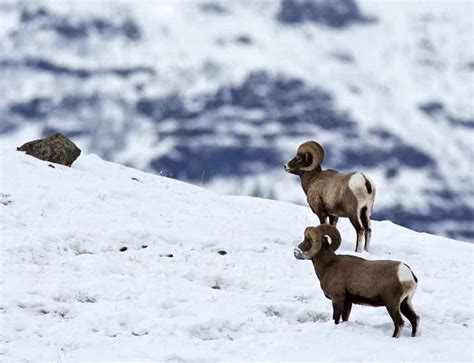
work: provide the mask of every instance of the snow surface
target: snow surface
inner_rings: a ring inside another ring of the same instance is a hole
[[[393,360],[436,360],[473,361],[473,245],[424,233],[417,233],[387,221],[373,222],[372,252],[361,255],[370,259],[397,259],[409,264],[420,281],[413,303],[421,319],[419,336],[411,339],[408,321],[400,339],[392,339],[392,322],[384,308],[354,306],[350,322],[335,326],[331,320],[331,304],[322,293],[310,262],[294,260],[293,247],[301,240],[304,228],[317,220],[307,207],[256,198],[224,196],[198,187],[104,161],[94,155],[82,155],[71,168],[55,165],[3,148],[0,152],[1,193],[0,216],[2,262],[0,314],[1,318],[0,355],[2,361],[139,360],[187,361],[254,360],[359,360],[370,361]],[[353,253],[355,235],[347,220],[338,224],[344,239],[339,253]]]

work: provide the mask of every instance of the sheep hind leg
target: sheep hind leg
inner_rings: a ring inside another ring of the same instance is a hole
[[[411,304],[408,300],[410,299],[407,296],[402,302],[400,307],[401,309],[401,313],[409,320],[412,327],[412,332],[411,336],[414,337],[416,336],[418,326],[419,322],[419,317],[414,310]]]
[[[351,314],[352,303],[347,301],[344,302],[344,306],[342,314],[342,318],[343,322],[345,322],[349,320],[350,312]]]
[[[334,226],[336,226],[338,221],[339,217],[335,216],[329,216],[329,223]]]
[[[359,222],[360,221],[356,220],[350,219],[351,224],[352,224],[356,231],[357,237],[356,247],[355,252],[362,252],[362,243],[364,236],[364,232],[365,232],[362,226]]]
[[[364,248],[366,252],[369,252],[370,247],[371,233],[372,231],[370,227],[369,228],[365,230],[365,246]]]
[[[365,205],[360,211],[360,221],[364,230],[365,241],[364,250],[369,253],[371,234],[371,216],[369,210]]]
[[[394,306],[392,305],[387,305],[387,310],[393,321],[394,325],[394,331],[392,337],[397,338],[400,336],[404,323],[403,319],[400,313],[400,305],[398,304]]]

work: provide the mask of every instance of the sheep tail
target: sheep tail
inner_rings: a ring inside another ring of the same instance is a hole
[[[416,276],[409,266],[407,265],[406,265],[410,271],[416,283],[418,283],[418,280]]]
[[[365,184],[367,191],[369,195],[371,194],[373,190],[371,182],[367,179],[368,178],[364,176],[366,175],[363,175],[365,180]]]

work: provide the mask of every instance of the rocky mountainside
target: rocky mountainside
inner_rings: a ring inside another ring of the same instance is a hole
[[[283,164],[293,155],[300,142],[315,138],[326,148],[325,167],[346,170],[359,169],[371,176],[378,186],[374,219],[389,219],[411,228],[473,241],[474,194],[472,185],[474,120],[472,105],[474,77],[472,3],[468,1],[384,2],[342,0],[334,1],[284,0],[280,2],[164,2],[107,2],[97,6],[89,2],[15,1],[0,4],[0,118],[0,141],[14,148],[28,140],[60,132],[75,140],[86,153],[93,152],[104,158],[212,188],[220,192],[261,196],[304,204],[304,196],[295,177],[283,173]]]

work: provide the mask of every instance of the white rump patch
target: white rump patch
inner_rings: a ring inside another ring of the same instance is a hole
[[[413,275],[410,269],[405,264],[401,263],[400,264],[398,270],[398,277],[400,282],[415,282]]]
[[[365,180],[364,176],[360,173],[356,173],[349,179],[349,183],[348,184],[350,189],[357,195],[360,190],[362,189],[366,191]]]

